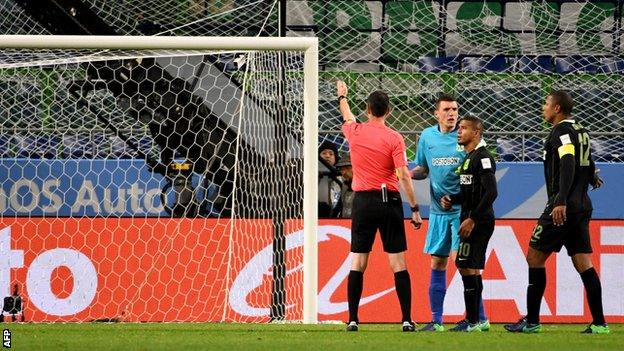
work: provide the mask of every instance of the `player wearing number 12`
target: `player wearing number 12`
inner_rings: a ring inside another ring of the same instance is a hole
[[[562,246],[566,247],[568,253],[585,286],[586,294],[593,321],[583,332],[595,334],[610,333],[603,314],[601,284],[597,273],[592,264],[589,230],[589,222],[592,212],[592,203],[587,193],[589,185],[595,188],[600,187],[603,183],[598,174],[591,156],[590,139],[587,130],[571,118],[573,103],[571,96],[566,91],[553,91],[546,99],[543,108],[544,119],[554,126],[545,142],[544,159],[544,166],[548,200],[546,207],[539,219],[530,241],[527,257],[529,268],[529,284],[527,290],[527,315],[514,324],[506,325],[505,329],[511,332],[533,333],[541,331],[539,320],[539,312],[546,285],[545,262],[553,252],[559,252]]]

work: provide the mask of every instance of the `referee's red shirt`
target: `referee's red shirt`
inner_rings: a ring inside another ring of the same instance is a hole
[[[395,169],[407,165],[404,140],[399,133],[384,125],[370,122],[362,123],[351,122],[342,126],[342,130],[349,143],[350,154],[353,172],[352,190],[360,191],[380,190],[381,184],[385,183],[389,191],[399,191],[399,186]]]

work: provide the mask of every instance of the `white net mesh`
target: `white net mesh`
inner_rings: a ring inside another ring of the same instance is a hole
[[[340,119],[333,100],[333,81],[337,78],[347,79],[361,102],[371,89],[385,89],[392,92],[395,106],[393,126],[406,136],[411,158],[420,131],[435,122],[431,113],[433,101],[440,92],[454,93],[460,100],[462,114],[471,113],[484,118],[489,132],[486,137],[500,161],[535,161],[537,139],[542,138],[547,128],[541,121],[541,101],[551,88],[562,87],[570,90],[577,103],[575,116],[591,130],[597,161],[622,162],[624,116],[620,84],[624,63],[621,58],[622,42],[622,9],[620,1],[375,1],[345,0],[328,2],[319,0],[234,0],[212,1],[186,0],[150,1],[111,1],[91,0],[82,2],[83,8],[69,7],[63,10],[72,15],[71,20],[87,27],[93,17],[102,23],[89,31],[93,34],[174,35],[240,36],[245,35],[276,36],[280,27],[285,27],[288,36],[317,36],[320,40],[320,69],[325,72],[321,86],[321,134],[346,147],[339,131]],[[66,33],[62,20],[51,27],[25,7],[23,0],[0,0],[2,16],[0,27],[5,34]],[[280,22],[279,7],[285,5],[285,22]],[[362,112],[363,102],[357,109]]]
[[[27,319],[41,321],[79,321],[119,319],[133,321],[266,321],[271,318],[294,320],[302,319],[301,228],[303,189],[302,143],[303,139],[303,52],[265,51],[237,52],[114,52],[12,50],[0,63],[0,248],[4,257],[13,257],[10,270],[0,272],[0,287],[5,297],[12,282],[18,282],[28,293],[25,299]]]
[[[545,96],[553,87],[569,90],[576,102],[575,118],[588,127],[592,133],[596,160],[608,162],[622,162],[624,114],[621,89],[621,77],[624,67],[620,54],[622,46],[621,5],[618,1],[567,1],[559,2],[525,1],[346,1],[293,1],[288,2],[287,24],[290,35],[302,36],[317,35],[320,40],[320,65],[325,71],[321,91],[326,103],[321,103],[321,132],[341,145],[344,141],[339,135],[340,117],[335,108],[333,82],[337,77],[346,80],[360,102],[359,113],[363,110],[365,97],[371,90],[384,89],[391,93],[395,107],[390,123],[407,137],[409,156],[413,155],[418,132],[436,122],[431,110],[436,97],[443,92],[455,94],[460,103],[460,115],[471,113],[485,119],[487,131],[486,137],[499,159],[510,161],[539,161],[540,139],[544,137],[548,127],[542,123],[541,108]]]

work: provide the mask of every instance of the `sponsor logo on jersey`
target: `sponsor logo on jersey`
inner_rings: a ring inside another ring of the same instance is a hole
[[[473,181],[473,176],[471,175],[464,174],[460,175],[460,184],[463,185],[471,185]]]
[[[461,160],[457,157],[443,157],[441,158],[433,158],[432,161],[432,165],[435,166],[455,166],[459,164]]]

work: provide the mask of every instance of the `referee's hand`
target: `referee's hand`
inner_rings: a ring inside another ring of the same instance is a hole
[[[348,90],[346,84],[342,81],[337,79],[336,84],[337,97],[344,96],[346,97],[348,93]]]
[[[412,213],[411,222],[413,226],[414,224],[415,229],[420,229],[421,226],[423,221],[418,211]]]

